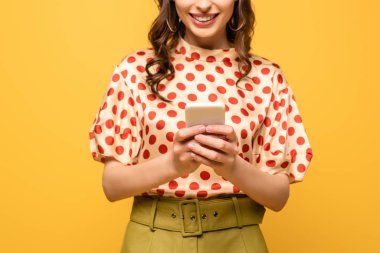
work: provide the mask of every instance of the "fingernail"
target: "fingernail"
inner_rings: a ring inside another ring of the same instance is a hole
[[[200,131],[204,131],[205,130],[205,126],[203,126],[199,128]]]

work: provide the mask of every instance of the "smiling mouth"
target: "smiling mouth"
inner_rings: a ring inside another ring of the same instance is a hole
[[[213,19],[219,15],[219,13],[210,15],[197,15],[189,13],[189,15],[195,19],[200,22],[207,22]]]

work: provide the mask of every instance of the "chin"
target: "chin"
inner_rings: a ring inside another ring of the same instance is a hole
[[[217,32],[216,30],[212,29],[213,30],[209,29],[210,30],[202,29],[197,29],[196,31],[192,30],[191,29],[191,33],[198,37],[202,38],[206,38],[214,36]]]

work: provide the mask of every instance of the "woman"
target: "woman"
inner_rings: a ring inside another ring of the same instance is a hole
[[[130,220],[127,226],[121,251],[125,253],[172,252],[269,252],[260,228],[266,208],[279,212],[286,204],[289,194],[289,184],[302,181],[312,157],[312,152],[292,90],[278,64],[258,55],[249,53],[255,18],[249,0],[158,0],[159,14],[149,31],[149,39],[153,47],[136,50],[125,57],[115,68],[98,113],[90,130],[90,143],[93,159],[104,163],[103,187],[108,200],[115,201],[133,196],[134,200]],[[183,108],[190,102],[224,102],[226,119],[225,125],[214,125],[186,127]]]

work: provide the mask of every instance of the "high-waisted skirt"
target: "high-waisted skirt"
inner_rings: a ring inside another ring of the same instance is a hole
[[[223,195],[204,199],[186,199],[158,196],[134,196],[134,198],[130,220],[127,224],[120,253],[267,253],[268,251],[263,234],[260,228],[266,209],[260,204],[254,201],[246,195]]]

